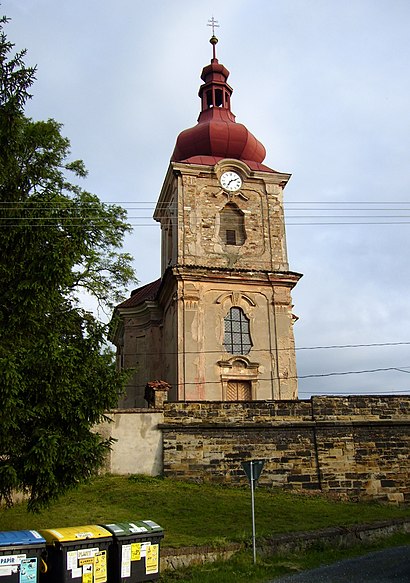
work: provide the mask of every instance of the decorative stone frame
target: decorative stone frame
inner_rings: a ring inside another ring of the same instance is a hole
[[[251,383],[251,400],[255,400],[257,397],[257,393],[259,370],[259,363],[251,362],[246,356],[233,356],[226,360],[221,360],[217,363],[220,368],[220,375],[222,387],[222,400],[227,402],[227,396],[228,382],[233,381],[246,381]]]
[[[239,206],[234,201],[228,201],[220,211],[219,209],[218,234],[221,244],[225,247],[241,247],[245,244],[247,237],[245,222],[245,214]],[[227,222],[232,221],[232,226],[231,231],[235,233],[235,242],[228,242],[228,235]]]
[[[229,159],[225,158],[214,165],[214,170],[219,181],[222,174],[226,171],[235,171],[241,176],[242,180],[249,178],[251,174],[251,170],[247,164],[239,160],[233,159]]]
[[[242,309],[250,322],[250,333],[252,338],[251,328],[254,321],[253,310],[257,305],[249,295],[238,292],[227,292],[220,295],[214,302],[220,305],[220,321],[221,321],[219,341],[227,357],[220,360],[216,363],[219,367],[222,390],[222,397],[223,401],[227,401],[227,389],[229,381],[248,381],[251,385],[251,400],[257,400],[258,381],[260,363],[251,361],[249,357],[244,355],[230,355],[226,350],[224,346],[224,327],[222,324],[226,315],[232,307],[238,307]]]

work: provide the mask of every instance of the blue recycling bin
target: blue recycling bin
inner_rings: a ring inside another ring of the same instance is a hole
[[[38,583],[40,576],[40,568],[45,565],[42,557],[45,553],[46,549],[46,541],[36,530],[26,530],[22,531],[0,531],[0,583]]]

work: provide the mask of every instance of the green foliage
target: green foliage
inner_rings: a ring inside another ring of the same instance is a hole
[[[104,418],[104,411],[116,405],[125,380],[124,375],[116,372],[113,355],[106,343],[107,327],[92,314],[81,308],[80,300],[85,293],[94,297],[103,310],[110,310],[122,297],[121,293],[133,277],[130,255],[119,252],[125,233],[131,229],[126,222],[126,213],[120,206],[102,204],[96,196],[83,190],[70,180],[86,176],[84,163],[70,160],[70,143],[61,133],[61,125],[54,120],[34,121],[23,114],[36,69],[24,66],[25,50],[12,56],[13,44],[8,41],[3,29],[8,20],[3,17],[0,21],[0,209],[0,384],[1,396],[0,425],[0,498],[11,504],[13,490],[22,490],[30,494],[30,509],[35,510],[90,476],[99,468],[110,443],[92,430],[93,426]]]

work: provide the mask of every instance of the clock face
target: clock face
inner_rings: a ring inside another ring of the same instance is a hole
[[[240,189],[242,185],[242,180],[240,176],[235,172],[231,171],[228,171],[223,173],[220,179],[221,186],[226,190],[231,192],[236,191]]]

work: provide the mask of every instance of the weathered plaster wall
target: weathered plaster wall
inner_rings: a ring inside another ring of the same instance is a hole
[[[297,380],[294,345],[291,290],[300,278],[300,274],[289,272],[283,211],[283,190],[291,175],[276,172],[252,171],[243,161],[225,160],[213,166],[172,162],[166,177],[154,216],[162,224],[163,279],[158,304],[163,308],[161,353],[164,359],[160,364],[161,377],[173,386],[168,400],[183,401],[246,399],[297,399]],[[243,359],[234,359],[224,346],[224,320],[231,307],[240,307],[249,319],[252,349]],[[222,188],[219,179],[222,172],[227,169],[238,171],[244,180],[240,191],[229,193]],[[235,243],[226,237],[228,230],[235,233]],[[238,383],[242,387],[232,396]],[[140,367],[141,375],[147,369]]]
[[[115,439],[110,453],[107,458],[105,471],[116,474],[144,474],[154,476],[162,473],[162,434],[158,426],[164,419],[163,411],[151,409],[125,409],[110,412],[108,416],[112,422],[106,422],[97,427],[97,431],[105,437],[111,437]]]
[[[133,369],[133,373],[127,384],[127,388],[119,403],[119,407],[132,409],[146,406],[144,395],[146,382],[162,377],[162,361],[161,357],[162,331],[158,323],[160,319],[160,312],[156,306],[150,311],[145,305],[143,309],[130,311],[129,315],[124,317],[124,327],[121,368]]]
[[[183,344],[179,349],[183,362],[180,368],[180,388],[179,400],[196,401],[227,401],[226,386],[228,379],[248,381],[252,386],[252,399],[267,400],[296,397],[297,390],[293,345],[292,316],[289,308],[290,292],[287,290],[287,303],[284,307],[275,301],[275,292],[267,277],[260,275],[245,280],[237,274],[231,274],[228,281],[211,277],[205,271],[197,274],[198,280],[193,282],[180,281],[178,294],[179,318],[183,328],[180,335]],[[252,348],[249,353],[243,356],[234,356],[224,349],[224,319],[232,306],[240,307],[250,322],[250,333]],[[276,334],[274,329],[280,325],[285,329]]]
[[[308,401],[212,403],[169,403],[165,405],[163,430],[164,470],[165,475],[189,479],[239,483],[246,481],[240,462],[250,458],[267,460],[259,483],[299,491],[321,491],[342,496],[354,496],[399,501],[410,500],[410,397],[360,397],[315,397]]]
[[[221,188],[218,177],[222,171],[218,166],[212,167],[184,164],[173,164],[175,171],[181,173],[177,195],[178,209],[176,220],[178,225],[177,260],[178,265],[193,265],[208,266],[212,268],[227,267],[275,271],[285,271],[289,269],[287,260],[283,210],[283,192],[284,186],[289,178],[287,174],[264,172],[253,172],[243,163],[234,160],[222,163],[241,173],[245,179],[240,191],[236,193],[228,193]],[[241,245],[226,245],[221,229],[220,214],[228,203],[232,203],[244,216],[245,242]]]

